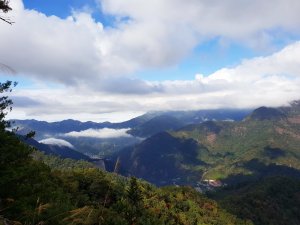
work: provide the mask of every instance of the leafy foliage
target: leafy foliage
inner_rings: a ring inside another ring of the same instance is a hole
[[[0,98],[0,129],[3,129],[10,126],[10,124],[9,122],[4,120],[5,116],[7,115],[8,111],[11,111],[12,107],[11,108],[12,102],[12,100],[7,97],[9,96],[5,96],[3,94]],[[11,88],[12,84],[12,82],[11,81],[7,81],[3,83],[0,83],[0,94],[1,94],[13,91],[12,90]],[[15,86],[17,85],[16,81],[13,85]],[[1,8],[1,4],[5,4],[0,2],[0,6]]]
[[[300,220],[299,210],[300,208],[300,180],[283,177],[273,177],[271,178],[265,179],[259,182],[251,183],[238,187],[228,187],[224,190],[216,195],[221,195],[222,197],[218,196],[222,205],[230,212],[235,214],[239,217],[245,219],[250,219],[256,224],[284,225],[288,224],[293,225],[299,224]]]
[[[48,166],[53,170],[68,170],[77,169],[92,168],[96,167],[92,163],[82,160],[75,160],[68,158],[62,158],[57,156],[51,155],[45,155],[44,153],[37,150],[35,151],[33,151],[31,155],[35,160],[41,161]]]

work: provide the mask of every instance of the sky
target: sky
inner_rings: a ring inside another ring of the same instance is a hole
[[[253,108],[261,106],[282,106],[300,98],[300,1],[294,0],[150,0],[11,0],[10,5],[13,10],[3,16],[15,22],[12,26],[4,22],[0,23],[0,81],[13,80],[19,84],[10,95],[14,102],[13,110],[7,117],[15,119],[34,119],[52,121],[67,119],[77,119],[83,121],[123,121],[152,110],[189,110],[231,108]]]

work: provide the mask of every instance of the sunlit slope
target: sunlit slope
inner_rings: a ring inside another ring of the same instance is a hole
[[[299,102],[294,102],[290,107],[272,108],[262,107],[255,110],[244,120],[239,122],[217,121],[209,121],[199,124],[189,125],[176,131],[167,133],[161,133],[147,139],[142,143],[130,148],[125,149],[120,155],[126,172],[146,179],[157,184],[169,183],[194,183],[204,178],[217,179],[223,179],[239,175],[255,176],[255,177],[280,173],[279,170],[285,174],[293,173],[292,168],[296,169],[300,169],[300,106]]]

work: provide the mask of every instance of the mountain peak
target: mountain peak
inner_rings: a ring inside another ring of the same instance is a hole
[[[287,116],[280,110],[275,108],[267,107],[261,107],[256,109],[255,109],[249,117],[250,119],[255,120],[275,120],[284,118]]]

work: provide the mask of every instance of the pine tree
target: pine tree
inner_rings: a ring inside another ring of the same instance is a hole
[[[8,111],[11,111],[11,105],[13,104],[12,100],[7,97],[9,96],[0,96],[0,129],[3,130],[10,125],[9,122],[4,120],[5,117]],[[16,81],[13,85],[12,82],[13,81],[7,81],[3,83],[0,83],[0,94],[5,94],[3,93],[11,92],[12,90],[11,85],[15,86],[17,85]]]
[[[127,207],[127,216],[126,216],[129,223],[130,224],[135,224],[139,217],[140,218],[142,216],[143,212],[143,196],[141,188],[139,185],[136,177],[131,177],[130,180],[129,186],[127,190],[127,200],[129,204]]]
[[[131,204],[135,206],[139,206],[142,202],[143,197],[141,189],[137,181],[137,178],[135,177],[131,177],[130,180],[130,184],[128,189],[127,192],[128,199]]]

